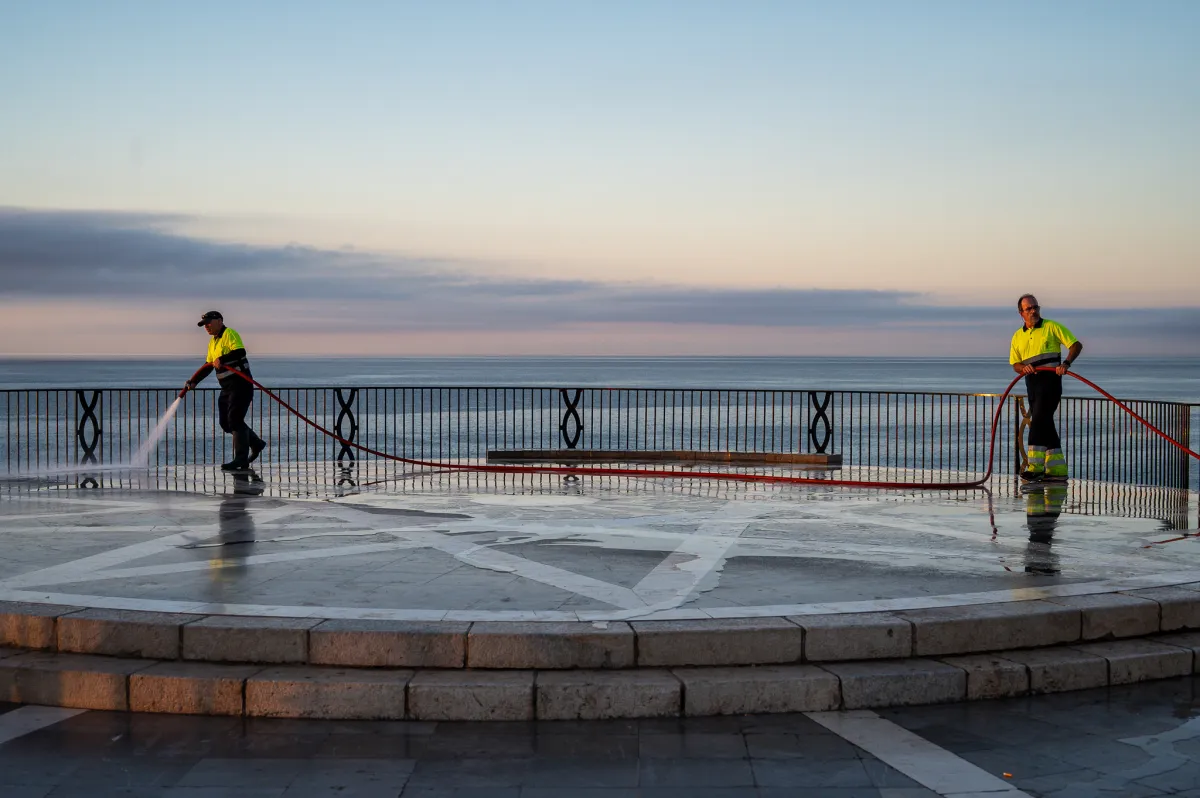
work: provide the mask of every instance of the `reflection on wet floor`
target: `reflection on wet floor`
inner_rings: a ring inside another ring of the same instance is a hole
[[[430,492],[511,495],[593,495],[604,492],[708,498],[787,501],[806,496],[877,496],[886,501],[913,502],[956,500],[975,502],[986,493],[981,490],[953,491],[922,489],[919,482],[970,480],[978,474],[949,471],[925,472],[848,466],[828,471],[830,476],[847,479],[913,481],[912,490],[890,490],[743,482],[720,478],[724,473],[813,476],[813,471],[774,466],[750,468],[707,464],[691,464],[687,470],[712,472],[713,478],[672,478],[531,473],[518,474],[408,467],[385,461],[365,460],[354,463],[322,462],[295,463],[282,467],[266,465],[250,476],[248,485],[213,466],[168,466],[138,471],[111,468],[95,472],[75,470],[49,475],[0,474],[0,495],[79,489],[85,478],[92,488],[140,491],[168,491],[214,495],[251,490],[275,498],[332,499],[365,494],[421,494]],[[1157,519],[1168,529],[1196,529],[1200,524],[1197,514],[1197,493],[1184,488],[1169,488],[1074,480],[1069,484],[1070,500],[1062,507],[1065,514]],[[1021,483],[1014,476],[994,478],[987,487],[1000,501],[1021,497]]]
[[[1025,571],[1032,573],[1055,574],[1060,573],[1058,558],[1052,547],[1055,529],[1068,495],[1067,485],[1055,484],[1035,484],[1025,488],[1025,500],[1029,541],[1026,551]]]
[[[166,612],[200,601],[254,605],[278,611],[317,606],[428,613],[501,613],[570,619],[592,614],[609,619],[647,617],[660,612],[732,617],[764,609],[819,605],[826,611],[886,610],[910,598],[1048,588],[1200,570],[1199,542],[1172,529],[1173,521],[1154,514],[1163,491],[1109,490],[1114,486],[1042,485],[1027,494],[1005,484],[991,491],[889,491],[687,479],[667,480],[587,477],[566,484],[558,475],[421,474],[420,479],[296,496],[298,473],[266,470],[241,474],[171,471],[160,475],[157,489],[48,487],[10,491],[0,510],[0,594],[23,601],[43,590],[76,598],[99,595],[135,598]],[[1121,498],[1117,513],[1089,513],[1105,496]],[[185,475],[203,482],[204,490],[164,489]],[[105,550],[103,566],[90,565],[87,557]]]

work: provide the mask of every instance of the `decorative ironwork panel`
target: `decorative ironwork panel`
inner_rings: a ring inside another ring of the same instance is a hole
[[[77,414],[76,441],[80,454],[78,460],[79,464],[93,464],[98,463],[96,452],[101,440],[102,429],[96,413],[103,392],[97,390],[90,391],[91,397],[87,397],[88,391],[76,390],[76,396],[79,410]],[[89,475],[84,475],[79,484],[79,488],[99,488],[97,481]]]
[[[86,398],[87,391],[77,389],[76,394],[81,413],[77,415],[76,439],[81,453],[78,460],[79,464],[89,464],[98,462],[95,452],[99,445],[101,434],[101,429],[99,421],[96,415],[96,409],[102,394],[97,390],[91,391],[91,399]]]
[[[344,389],[338,388],[335,392],[335,397],[339,405],[338,413],[335,422],[334,430],[339,437],[348,442],[357,443],[358,425],[353,409],[359,390],[355,388],[348,389],[348,397],[344,393]],[[348,459],[351,466],[356,462],[355,450],[344,442],[340,442],[340,448],[337,458],[338,465],[345,467],[345,463]]]
[[[809,426],[808,434],[814,453],[822,454],[826,452],[827,447],[832,436],[832,426],[827,414],[833,396],[831,392],[820,394],[823,398],[819,401],[817,392],[809,392],[809,399],[815,411]],[[818,439],[818,426],[823,427],[823,434]]]
[[[1028,454],[1024,444],[1024,436],[1030,422],[1030,416],[1026,406],[1025,397],[1016,395],[1014,406],[1016,421],[1014,425],[1015,439],[1014,437],[1015,472],[1020,473],[1029,468]]]
[[[565,407],[563,416],[559,426],[562,441],[567,449],[576,449],[583,431],[583,422],[577,408],[582,396],[582,389],[575,389],[572,397],[567,389],[560,389],[560,395]]]

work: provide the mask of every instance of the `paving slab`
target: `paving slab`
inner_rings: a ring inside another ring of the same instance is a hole
[[[57,648],[56,618],[84,609],[79,606],[62,606],[24,602],[0,601],[0,645],[40,650]]]
[[[998,604],[967,605],[908,611],[899,614],[913,625],[913,655],[923,656],[993,651],[1009,648],[1047,646],[1080,640],[1082,612],[1077,608],[1064,607],[1045,601],[1029,601]]]
[[[1012,697],[1028,694],[1030,687],[1030,680],[1027,666],[995,655],[986,654],[960,656],[939,658],[941,662],[963,670],[967,675],[967,683],[966,696],[968,700],[981,700]]]
[[[803,654],[803,628],[784,618],[752,618],[748,619],[723,619],[633,622],[632,626],[637,638],[637,663],[641,668],[668,665],[754,665],[799,662]]]
[[[246,679],[245,710],[247,715],[276,718],[308,718],[350,720],[402,720],[406,718],[406,690],[415,671],[402,669],[345,669],[299,666],[264,668]]]
[[[1106,686],[1108,682],[1108,662],[1103,656],[1086,652],[1078,647],[1057,647],[1043,650],[1023,650],[998,652],[1003,659],[1022,664],[1028,668],[1030,692],[1036,694],[1085,689]]]
[[[1109,685],[1118,685],[1184,675],[1192,673],[1193,657],[1191,652],[1176,646],[1149,640],[1125,640],[1075,646],[1076,650],[1105,658],[1109,665]]]
[[[622,718],[673,717],[681,714],[682,685],[679,679],[668,671],[656,669],[637,669],[622,671],[594,670],[548,671],[538,672],[536,682],[536,711],[538,720],[589,720]]]
[[[1157,602],[1160,607],[1160,628],[1163,632],[1196,629],[1200,629],[1200,592],[1180,587],[1160,587],[1149,589],[1128,591],[1128,595]]]
[[[799,665],[795,666],[768,666],[729,668],[675,668],[672,672],[683,685],[684,715],[693,716],[820,711],[835,709],[840,705],[839,681],[835,675],[814,666]]]
[[[128,710],[130,706],[128,683],[131,675],[154,666],[154,660],[116,658],[74,654],[27,653],[0,660],[0,700],[16,703],[101,710]]]
[[[635,665],[635,634],[629,624],[624,622],[501,622],[479,622],[472,625],[467,638],[467,666],[474,668],[527,668],[550,669],[579,668],[626,668]]]
[[[408,683],[408,713],[411,718],[421,720],[512,721],[532,720],[534,716],[534,674],[533,670],[513,671],[471,670],[443,671],[429,670],[417,672]]]
[[[62,651],[123,657],[142,657],[162,659],[179,659],[182,626],[198,619],[195,615],[107,609],[88,609],[60,616],[57,623],[57,649]]]
[[[181,655],[183,659],[216,662],[293,663],[305,663],[308,659],[308,631],[320,623],[322,619],[239,616],[218,616],[204,617],[182,626]]]
[[[368,620],[327,620],[309,629],[309,660],[310,664],[358,667],[428,667],[461,668],[465,664],[466,637],[470,624],[466,622],[436,622]]]
[[[1093,595],[1053,597],[1045,600],[1050,603],[1081,610],[1081,639],[1086,641],[1143,636],[1159,631],[1160,609],[1157,602],[1134,595],[1115,593]]]
[[[1179,647],[1185,650],[1190,650],[1193,654],[1193,673],[1200,673],[1200,632],[1160,635],[1153,638],[1156,642]]]
[[[820,667],[836,675],[840,679],[843,709],[854,709],[940,703],[963,700],[966,696],[967,673],[962,669],[930,659],[901,659],[857,662],[823,663]]]
[[[809,661],[826,661],[906,657],[912,654],[912,623],[896,614],[869,613],[789,616],[788,620],[804,628],[804,660]]]
[[[259,666],[187,662],[164,662],[130,675],[129,685],[129,702],[131,711],[208,715],[242,715],[244,711],[245,680],[261,670]]]

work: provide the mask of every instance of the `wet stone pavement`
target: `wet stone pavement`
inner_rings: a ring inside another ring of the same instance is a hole
[[[1012,590],[1033,589],[1038,597],[1110,592],[1126,586],[1155,587],[1200,581],[1200,538],[1170,522],[1152,494],[1127,507],[1098,506],[1097,486],[1080,483],[1023,494],[926,492],[890,493],[817,487],[739,486],[715,481],[638,482],[477,479],[458,489],[451,474],[403,489],[391,484],[347,495],[303,498],[245,495],[234,485],[205,483],[205,492],[10,484],[0,503],[0,600],[180,613],[461,621],[580,621],[730,618],[880,611],[1015,599]],[[266,472],[260,487],[282,492],[290,482]]]
[[[1200,678],[1183,678],[1126,687],[1009,700],[860,712],[637,721],[500,723],[345,722],[196,717],[98,712],[0,705],[0,797],[13,798],[140,796],[264,798],[303,797],[539,798],[551,796],[733,798],[803,796],[818,798],[906,798],[994,796],[1200,796]]]

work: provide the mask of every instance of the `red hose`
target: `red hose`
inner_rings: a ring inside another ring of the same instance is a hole
[[[1087,379],[1071,372],[1067,372],[1070,376],[1074,377],[1092,388],[1111,401],[1139,422],[1148,429],[1193,458],[1200,459],[1200,454],[1192,450],[1175,440],[1143,418],[1130,408],[1094,383]],[[1039,369],[1044,371],[1053,369],[1044,367]]]
[[[791,476],[690,471],[664,471],[618,468],[551,466],[531,466],[471,465],[418,460],[381,452],[345,439],[308,418],[247,374],[235,368],[220,366],[219,368],[235,373],[252,384],[306,424],[346,446],[377,457],[411,465],[448,470],[494,473],[523,473],[674,478],[716,478],[736,481],[894,489],[917,489],[962,490],[982,488],[992,475],[995,441],[999,419],[1005,400],[1022,375],[1015,376],[1000,396],[993,418],[990,435],[987,471],[981,479],[962,482],[905,482],[829,479]],[[1071,372],[1066,372],[1099,392],[1152,431],[1191,456],[1200,459],[1200,455],[1174,440],[1092,382]],[[1053,367],[1039,367],[1037,371],[1053,371]]]

